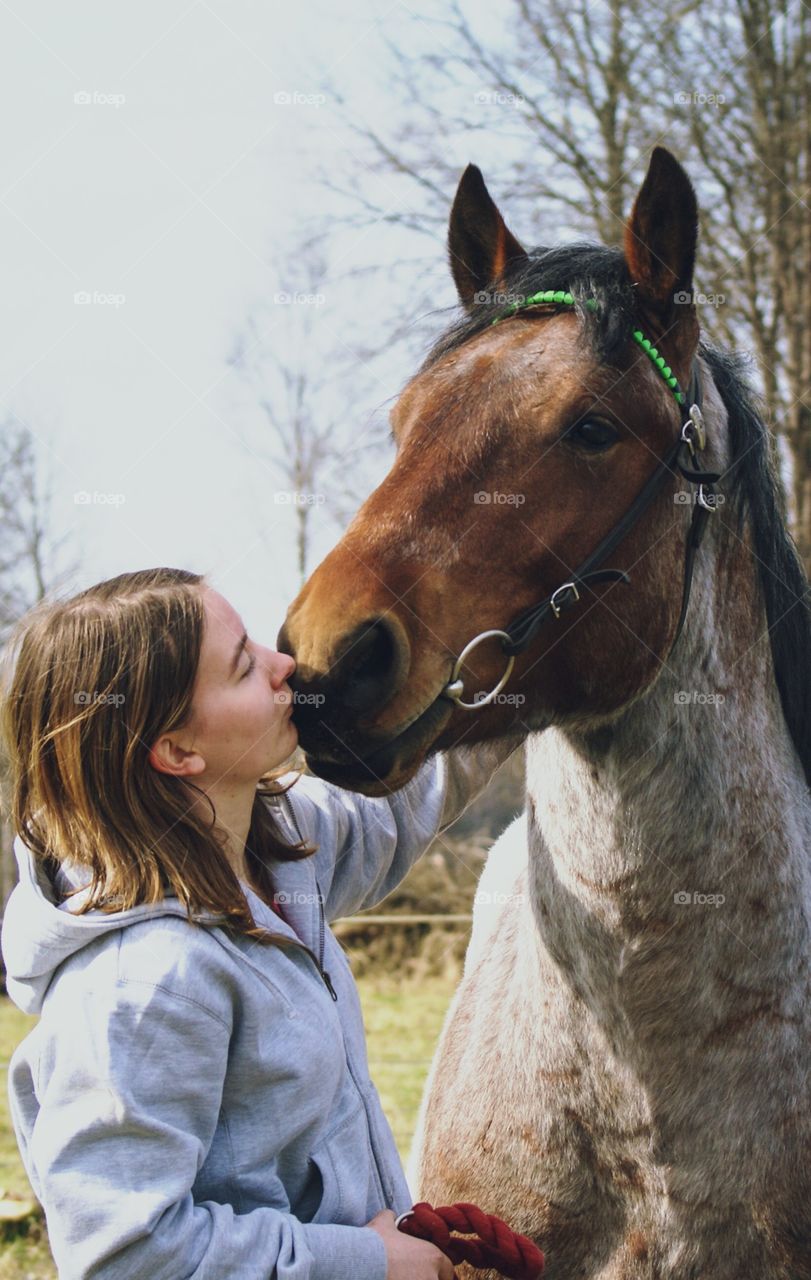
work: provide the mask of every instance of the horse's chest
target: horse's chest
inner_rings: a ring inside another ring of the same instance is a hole
[[[655,1101],[634,1072],[614,1059],[587,1014],[561,1011],[548,984],[535,991],[519,946],[511,957],[513,980],[500,988],[498,1002],[483,999],[494,978],[485,959],[464,985],[454,1018],[446,1029],[426,1123],[418,1196],[433,1203],[474,1202],[536,1239],[548,1254],[547,1280],[739,1280],[741,1275],[758,1274],[762,1280],[811,1280],[811,1180],[802,1150],[811,1146],[811,1135],[769,1111],[762,1085],[759,1105],[718,1112],[725,1090],[713,1091],[712,1073],[693,1070],[693,1087],[680,1088],[674,1106],[666,1091]],[[758,1126],[761,1113],[766,1116],[768,1133]]]
[[[426,1154],[418,1195],[432,1203],[474,1202],[537,1241],[546,1254],[545,1280],[735,1280],[754,1274],[761,1280],[811,1280],[811,1179],[798,1164],[796,1184],[791,1188],[785,1180],[764,1187],[759,1198],[734,1202],[702,1198],[697,1181],[692,1195],[689,1174],[681,1180],[683,1196],[667,1189],[672,1172],[651,1160],[645,1128],[606,1131],[606,1117],[595,1118],[572,1107],[553,1108],[541,1125],[532,1122],[509,1102],[513,1115],[493,1110],[477,1124],[472,1108],[465,1114],[470,1127],[465,1141],[459,1123],[434,1136]],[[497,1280],[494,1275],[457,1269],[460,1280]]]

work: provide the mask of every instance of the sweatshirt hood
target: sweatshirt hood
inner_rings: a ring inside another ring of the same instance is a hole
[[[24,1013],[39,1015],[46,993],[58,965],[102,935],[157,916],[176,915],[188,918],[185,907],[175,896],[166,896],[162,901],[140,905],[118,912],[106,913],[98,908],[78,917],[67,909],[60,909],[57,889],[44,867],[18,834],[13,845],[20,879],[11,893],[4,912],[0,937],[8,995]],[[223,917],[211,912],[202,912],[196,919],[212,922],[222,921]],[[70,872],[71,883],[82,884],[88,880],[80,873]],[[71,900],[71,907],[80,905],[86,895],[78,893]]]

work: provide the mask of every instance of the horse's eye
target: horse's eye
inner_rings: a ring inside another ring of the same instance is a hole
[[[576,424],[566,432],[563,438],[568,442],[591,452],[600,452],[605,450],[615,443],[619,438],[615,429],[608,424],[602,422],[590,420],[584,420]]]

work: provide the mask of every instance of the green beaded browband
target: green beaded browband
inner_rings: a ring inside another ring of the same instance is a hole
[[[641,330],[636,329],[631,333],[634,339],[650,358],[657,371],[671,389],[678,403],[683,404],[686,397],[679,387],[678,381],[664,359],[649,339],[645,338]],[[575,300],[569,291],[557,290],[545,290],[529,296],[522,301],[509,304],[503,316],[497,317],[490,323],[494,324],[523,308],[541,304],[561,304],[571,306],[575,305]],[[598,304],[595,299],[589,298],[585,300],[585,306],[591,310],[598,310]]]

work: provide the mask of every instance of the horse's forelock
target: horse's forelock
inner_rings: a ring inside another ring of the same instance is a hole
[[[635,297],[622,250],[588,242],[577,242],[549,248],[542,247],[532,250],[527,260],[513,269],[491,289],[490,293],[448,327],[430,349],[419,371],[423,372],[435,365],[441,358],[464,345],[506,312],[504,296],[524,297],[546,289],[564,289],[572,293],[576,301],[576,309],[583,322],[585,339],[591,351],[601,363],[613,364],[623,352],[635,322]],[[598,304],[597,311],[585,308],[585,298],[593,298]]]

